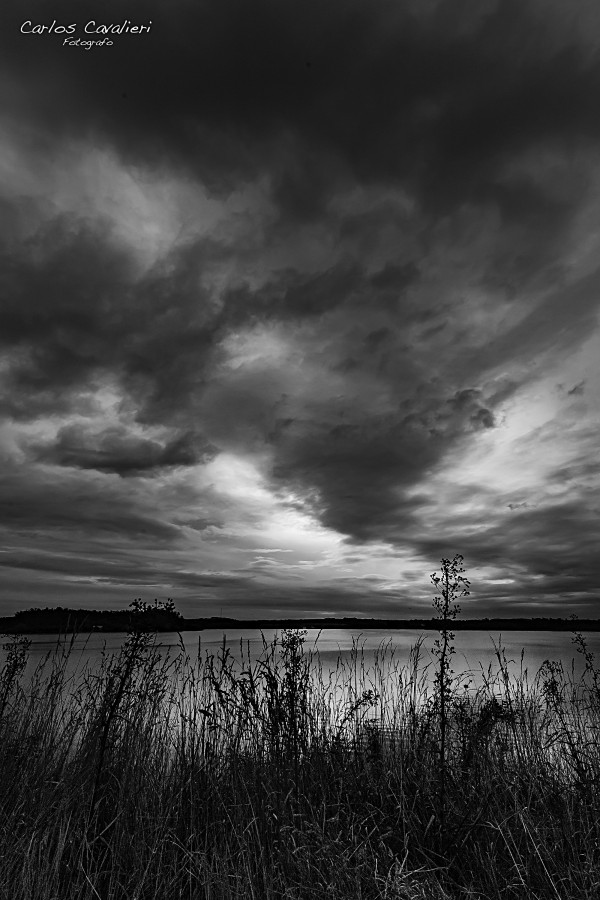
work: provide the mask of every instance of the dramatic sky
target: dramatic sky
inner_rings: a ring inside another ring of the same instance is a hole
[[[600,7],[589,0],[99,0],[3,0],[0,29],[0,590],[4,614],[32,605],[125,606],[134,598],[173,597],[184,615],[418,615],[431,612],[430,574],[444,557],[462,553],[473,587],[466,615],[599,615],[600,355]],[[152,25],[149,33],[112,35],[113,46],[64,45],[65,34],[21,33],[21,23],[77,25],[73,39],[86,40],[85,23],[121,23]]]

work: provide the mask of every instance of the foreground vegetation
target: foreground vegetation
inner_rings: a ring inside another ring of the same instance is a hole
[[[447,582],[438,607],[441,619],[435,678],[422,665],[418,643],[408,665],[400,665],[391,647],[382,648],[369,669],[358,645],[350,662],[328,675],[304,646],[303,632],[286,631],[253,662],[242,645],[235,659],[225,645],[217,655],[190,660],[183,649],[168,657],[145,631],[132,631],[118,656],[106,657],[95,671],[77,668],[72,641],[33,672],[26,671],[27,640],[13,637],[0,678],[0,897],[16,900],[221,898],[225,900],[403,898],[598,898],[600,888],[600,676],[582,638],[577,638],[586,663],[582,679],[549,661],[533,680],[510,678],[500,649],[497,668],[475,689],[451,671],[451,598]]]

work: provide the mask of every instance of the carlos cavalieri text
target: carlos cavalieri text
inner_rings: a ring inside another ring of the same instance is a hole
[[[152,21],[142,24],[134,24],[128,18],[119,23],[100,23],[93,20],[88,21],[83,27],[83,32],[87,37],[102,36],[106,39],[110,35],[137,34],[150,33]],[[79,30],[78,23],[60,24],[55,20],[50,24],[37,24],[27,19],[21,25],[20,31],[24,34],[54,34],[67,36],[65,42]],[[89,43],[96,43],[94,40]]]

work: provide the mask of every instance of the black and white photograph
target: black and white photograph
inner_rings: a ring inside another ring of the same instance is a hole
[[[600,884],[600,7],[589,0],[6,0],[0,10],[0,727],[0,900],[597,900]]]

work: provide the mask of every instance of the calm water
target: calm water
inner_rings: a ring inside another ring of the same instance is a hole
[[[480,631],[457,631],[454,643],[456,650],[452,663],[455,674],[470,679],[476,684],[480,683],[489,667],[497,671],[496,647],[502,647],[511,672],[517,676],[523,667],[532,678],[546,659],[560,661],[566,669],[575,666],[576,673],[582,670],[583,662],[576,650],[570,632],[507,632],[503,634]],[[313,629],[307,632],[305,648],[317,656],[324,673],[335,673],[341,665],[359,667],[369,672],[381,658],[381,648],[386,647],[386,659],[395,666],[408,664],[410,651],[417,641],[421,641],[421,667],[435,662],[431,653],[437,633],[432,631],[400,630],[391,632],[332,629],[319,632]],[[249,629],[227,631],[226,635],[221,631],[185,632],[181,635],[187,652],[193,661],[200,655],[216,654],[225,640],[234,658],[239,659],[241,651],[253,661],[263,650],[263,632]],[[103,653],[117,653],[125,639],[124,634],[94,633],[80,636],[74,640],[69,663],[70,668],[77,669],[98,664]],[[57,651],[57,638],[50,635],[31,635],[30,670],[47,655]],[[179,635],[167,633],[157,636],[160,646],[175,654],[180,646]],[[594,651],[600,665],[600,633],[590,633],[585,636],[589,649]],[[264,631],[264,637],[268,642],[274,637],[275,631]],[[69,643],[63,638],[60,647]],[[4,651],[0,651],[0,660],[5,656]]]

